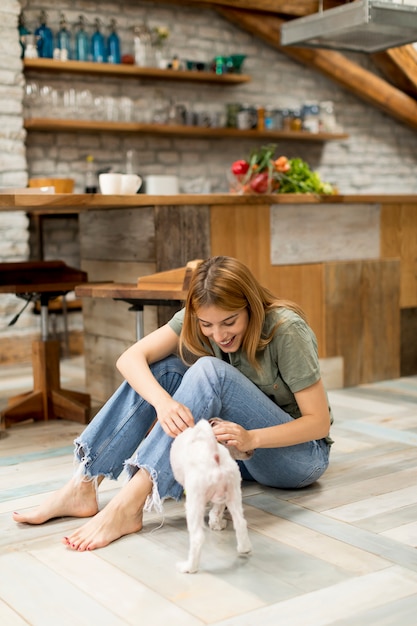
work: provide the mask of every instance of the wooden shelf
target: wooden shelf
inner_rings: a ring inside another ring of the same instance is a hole
[[[243,130],[232,128],[215,128],[180,125],[158,124],[150,124],[134,122],[119,122],[88,120],[80,120],[45,118],[31,118],[24,121],[24,128],[29,131],[50,132],[87,132],[94,133],[107,132],[148,134],[196,137],[246,139],[282,139],[294,141],[301,141],[320,142],[345,139],[349,136],[343,133],[334,134],[328,133],[314,133],[303,131],[269,131]]]
[[[49,118],[32,118],[24,120],[24,128],[29,131],[50,132],[131,133],[173,136],[264,140],[283,140],[317,142],[321,142],[345,139],[349,136],[343,133],[313,133],[302,131],[269,131],[243,130],[232,128],[213,128],[179,125],[168,125],[133,122],[118,122],[95,120],[84,120]],[[213,72],[180,70],[169,70],[150,67],[141,67],[133,65],[74,61],[60,61],[40,58],[34,59],[29,58],[23,60],[25,71],[57,73],[69,73],[83,75],[111,76],[121,78],[181,81],[186,81],[227,85],[240,84],[250,81],[250,76],[243,74],[228,74],[218,75]]]
[[[245,83],[250,81],[250,76],[243,74],[227,74],[219,75],[214,72],[183,70],[162,69],[151,67],[140,67],[135,65],[72,61],[62,61],[40,58],[28,58],[23,61],[25,71],[36,71],[52,73],[92,74],[110,76],[121,78],[184,81],[196,82],[215,83],[226,85],[233,85]]]

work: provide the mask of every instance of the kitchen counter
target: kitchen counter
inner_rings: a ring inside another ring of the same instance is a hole
[[[110,196],[82,194],[0,194],[0,211],[21,210],[31,213],[52,214],[74,212],[79,214],[81,260],[90,282],[136,283],[138,277],[183,266],[191,259],[223,254],[242,259],[261,282],[279,296],[296,301],[302,306],[317,336],[321,359],[339,358],[343,365],[343,385],[348,386],[398,377],[402,371],[401,344],[416,345],[406,339],[416,335],[417,287],[417,195],[339,195],[335,196],[283,195],[246,196],[225,194],[157,196],[142,194],[131,196]],[[135,317],[124,302],[84,297],[83,308],[88,391],[95,400],[104,401],[121,381],[114,364],[117,358],[136,338]],[[173,313],[172,306],[144,307],[144,328],[147,333],[165,322]],[[408,357],[417,364],[417,353]]]
[[[401,202],[401,204],[417,204],[417,196],[396,194],[388,195],[381,194],[363,195],[325,195],[319,196],[312,194],[276,194],[254,195],[222,194],[180,194],[169,196],[163,196],[140,194],[121,196],[94,194],[53,194],[31,193],[11,194],[1,193],[0,198],[0,211],[23,210],[29,212],[35,212],[39,211],[55,213],[67,213],[69,209],[79,213],[91,210],[106,210],[118,208],[138,208],[146,206],[213,205],[233,205],[242,203],[246,205],[277,204],[309,204],[316,205],[332,203],[339,204],[374,203],[387,204]]]

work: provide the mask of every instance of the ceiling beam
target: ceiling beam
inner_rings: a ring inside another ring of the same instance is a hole
[[[413,45],[407,45],[376,53],[371,55],[374,63],[391,83],[412,97],[417,98],[417,51]]]
[[[205,8],[226,7],[255,11],[263,13],[265,12],[296,17],[300,17],[318,12],[319,8],[319,0],[160,0],[161,2],[182,5],[197,5]],[[326,10],[345,3],[346,0],[325,0],[325,6]]]
[[[270,16],[267,20],[262,16],[246,11],[222,7],[215,9],[229,21],[265,41],[282,53],[308,67],[318,71],[363,100],[372,104],[387,114],[417,130],[417,102],[406,94],[375,74],[365,69],[338,52],[320,49],[313,49],[285,46],[280,46],[280,26],[285,21],[275,16]]]
[[[199,0],[197,4],[208,4],[240,9],[256,11],[266,12],[297,17],[308,15],[318,12],[319,8],[319,0],[226,0]],[[343,0],[327,0],[325,4],[327,10],[343,3]]]

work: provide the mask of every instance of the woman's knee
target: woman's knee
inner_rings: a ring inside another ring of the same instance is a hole
[[[188,370],[194,374],[200,373],[208,375],[212,373],[219,374],[224,370],[227,364],[218,358],[213,356],[203,356],[198,359]]]
[[[172,355],[162,360],[154,363],[150,367],[151,371],[154,376],[163,387],[166,387],[168,380],[170,386],[173,382],[175,388],[179,385],[184,375],[188,369],[188,367],[181,359],[174,355]]]
[[[224,362],[217,358],[210,356],[205,356],[199,358],[187,371],[184,378],[188,383],[192,383],[197,385],[205,382],[209,382],[216,384],[223,378],[224,372]]]

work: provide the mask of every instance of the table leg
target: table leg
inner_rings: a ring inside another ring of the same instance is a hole
[[[60,373],[59,369],[60,357],[60,345],[58,341],[52,340],[43,341],[35,340],[32,346],[32,360],[34,384],[33,391],[10,399],[6,408],[1,414],[2,421],[6,427],[16,422],[20,422],[28,419],[41,420],[47,420],[59,417],[86,424],[89,420],[90,406],[90,396],[84,393],[62,389],[60,385]]]

